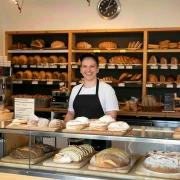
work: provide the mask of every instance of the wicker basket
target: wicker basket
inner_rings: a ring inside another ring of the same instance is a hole
[[[161,112],[162,110],[162,106],[141,106],[142,110],[142,111],[147,112]]]
[[[35,98],[35,107],[38,108],[45,108],[50,107],[51,98]]]

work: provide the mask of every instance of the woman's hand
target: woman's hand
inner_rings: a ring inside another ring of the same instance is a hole
[[[73,120],[74,118],[74,112],[68,111],[64,119],[65,124],[66,123],[70,120]]]
[[[104,114],[106,115],[110,115],[112,118],[116,119],[117,115],[117,111],[108,111]]]

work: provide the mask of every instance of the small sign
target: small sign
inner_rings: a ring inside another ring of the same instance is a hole
[[[178,66],[176,65],[171,65],[171,69],[178,69]]]
[[[121,49],[120,52],[121,53],[125,53],[127,51],[125,49]]]
[[[38,81],[32,81],[32,84],[38,84]]]
[[[54,83],[51,81],[47,81],[47,85],[52,85]]]
[[[173,84],[167,84],[166,87],[169,88],[173,88]]]
[[[115,69],[115,65],[108,65],[108,69]]]
[[[124,66],[122,65],[118,65],[118,69],[124,69]]]
[[[166,65],[162,65],[161,64],[160,69],[168,69],[168,66]]]
[[[151,49],[148,49],[147,52],[155,52]]]
[[[27,65],[21,65],[21,68],[27,68]]]
[[[44,66],[42,65],[37,65],[37,68],[44,68]]]
[[[57,65],[50,65],[50,68],[57,68]]]
[[[124,87],[125,85],[125,83],[118,83],[119,88],[120,87]]]
[[[164,110],[167,111],[173,111],[174,109],[174,93],[165,93],[164,100]]]
[[[153,87],[153,84],[146,84],[146,87]]]
[[[21,66],[19,65],[14,65],[14,68],[19,68]]]
[[[60,65],[60,68],[66,68],[66,65]]]
[[[78,68],[78,65],[72,65],[72,68]]]
[[[105,65],[99,65],[100,70],[101,69],[105,69]]]
[[[151,69],[158,69],[158,66],[150,66]]]
[[[71,82],[72,87],[74,85],[76,85],[76,82]]]
[[[18,84],[22,84],[24,82],[22,80],[18,80],[17,82]]]
[[[15,104],[15,118],[18,119],[27,119],[30,115],[34,114],[35,106],[35,99],[27,98],[15,98],[14,102]]]
[[[101,51],[97,49],[98,50],[94,50],[94,53],[100,53]]]
[[[34,65],[30,65],[30,68],[36,68],[38,66]]]
[[[64,82],[60,82],[59,85],[60,86],[64,86],[66,84]]]
[[[127,67],[126,65],[126,69],[132,69],[132,66],[128,65]]]

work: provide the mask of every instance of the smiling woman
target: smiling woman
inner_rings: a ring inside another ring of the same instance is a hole
[[[88,118],[89,119],[98,119],[106,114],[106,115],[110,115],[111,117],[115,119],[117,115],[117,111],[119,110],[117,97],[116,97],[114,89],[109,85],[103,82],[99,82],[98,77],[97,79],[97,74],[99,71],[99,63],[98,58],[95,54],[91,53],[85,53],[80,56],[81,64],[81,66],[80,71],[84,78],[84,83],[76,86],[72,89],[71,96],[70,96],[68,112],[65,117],[65,122],[72,120],[78,117],[82,117],[83,116]],[[96,146],[97,144],[102,146],[97,150],[103,149],[108,147],[105,145],[111,146],[111,143],[106,141],[97,141],[93,140],[91,145],[92,145]]]

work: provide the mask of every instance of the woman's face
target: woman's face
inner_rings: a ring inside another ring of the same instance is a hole
[[[97,65],[96,61],[91,57],[85,57],[82,62],[81,65],[80,71],[84,78],[84,80],[90,81],[96,79],[96,76],[99,71],[99,67]]]

